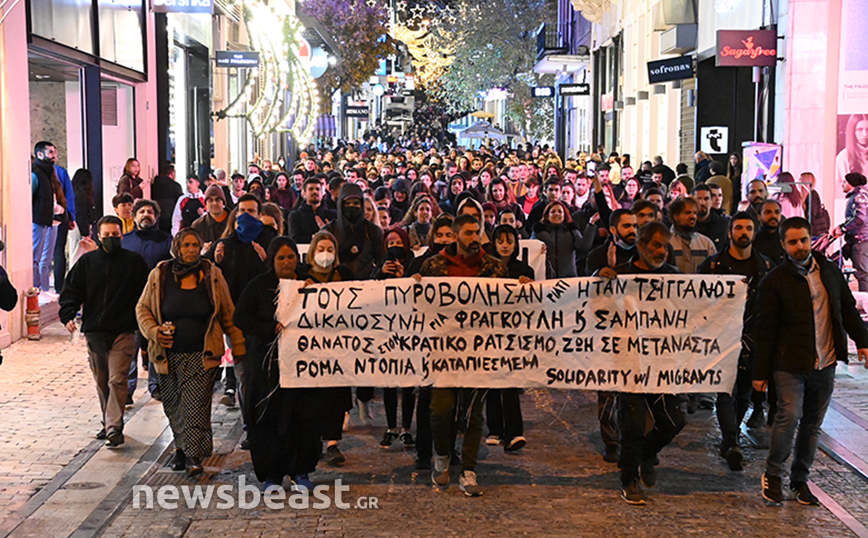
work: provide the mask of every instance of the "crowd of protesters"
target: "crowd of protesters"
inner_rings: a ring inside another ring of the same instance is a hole
[[[275,341],[283,327],[275,318],[275,299],[280,280],[297,280],[303,285],[342,281],[434,276],[514,278],[521,282],[581,276],[610,278],[637,273],[739,274],[747,277],[749,288],[737,382],[731,391],[697,397],[600,392],[597,410],[606,461],[619,464],[622,496],[629,504],[645,504],[644,486],[655,486],[659,451],[673,440],[697,408],[716,409],[721,431],[720,456],[732,471],[743,470],[739,428],[750,409],[749,428],[771,427],[771,443],[761,495],[772,504],[782,502],[783,465],[798,434],[789,486],[802,504],[818,504],[807,483],[823,416],[830,402],[835,362],[847,359],[847,334],[856,341],[861,361],[868,353],[868,334],[840,268],[810,246],[820,238],[850,237],[860,290],[868,275],[861,261],[862,230],[868,226],[868,182],[859,172],[846,175],[847,221],[834,229],[806,171],[798,181],[783,172],[772,186],[759,179],[743,183],[741,164],[735,154],[725,166],[698,152],[692,178],[685,163],[672,169],[659,157],[633,165],[630,156],[598,150],[563,161],[545,145],[454,150],[441,134],[448,118],[422,112],[409,136],[373,132],[360,142],[302,151],[293,168],[284,161],[253,163],[243,172],[214,171],[203,184],[197,175],[186,176],[183,190],[169,164],[151,181],[140,178],[138,162],[131,158],[112,201],[115,213],[93,222],[93,193],[88,194],[86,170],[75,173],[68,198],[54,164],[53,144],[40,142],[33,165],[34,280],[47,291],[53,226],[79,230],[60,295],[60,320],[73,332],[78,311],[104,415],[104,427],[97,435],[114,448],[123,444],[123,405],[132,405],[138,353],[149,372],[148,392],[162,402],[176,441],[171,468],[197,476],[212,452],[211,395],[218,380],[223,381],[222,405],[241,405],[247,435],[241,446],[250,450],[257,477],[268,487],[290,480],[298,486],[313,487],[309,476],[319,464],[340,465],[347,461],[340,442],[354,408],[369,423],[373,388],[280,389]],[[469,497],[483,494],[475,473],[480,442],[515,452],[525,447],[520,389],[439,389],[383,388],[387,427],[379,447],[415,450],[417,470],[431,470],[435,487],[448,486],[451,465],[460,465],[459,488]],[[538,274],[518,256],[521,241],[540,240],[545,254],[545,274]],[[466,414],[461,452],[456,450],[456,409]]]

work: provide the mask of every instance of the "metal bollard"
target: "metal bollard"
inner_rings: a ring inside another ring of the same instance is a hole
[[[41,316],[41,310],[39,306],[38,298],[40,291],[37,287],[32,287],[25,292],[26,303],[25,318],[25,322],[27,326],[27,338],[30,340],[41,340],[40,328]]]

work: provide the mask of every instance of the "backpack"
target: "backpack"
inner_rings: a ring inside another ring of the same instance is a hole
[[[181,216],[184,224],[183,227],[188,228],[192,226],[192,223],[200,217],[200,209],[204,211],[204,204],[198,198],[192,197],[188,197],[181,201]]]

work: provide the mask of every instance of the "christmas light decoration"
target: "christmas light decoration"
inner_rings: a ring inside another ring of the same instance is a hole
[[[242,2],[242,10],[250,39],[250,49],[260,52],[260,67],[248,71],[243,88],[227,107],[214,113],[215,118],[239,117],[245,118],[251,127],[254,137],[259,138],[271,133],[292,133],[297,142],[302,145],[309,143],[313,137],[319,106],[318,92],[307,65],[300,59],[300,48],[304,42],[302,36],[303,26],[286,4],[278,2],[270,6],[260,2],[247,0]],[[285,102],[288,93],[289,103]]]

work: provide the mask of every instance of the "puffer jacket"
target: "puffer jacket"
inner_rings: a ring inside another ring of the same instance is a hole
[[[847,200],[845,213],[846,225],[842,227],[845,234],[845,238],[848,243],[855,243],[868,240],[868,188],[865,186],[857,186],[847,194]]]
[[[202,259],[202,270],[204,274],[204,282],[214,310],[208,325],[204,345],[203,362],[206,369],[219,367],[225,350],[224,343],[224,333],[230,337],[235,360],[240,360],[246,353],[245,342],[242,332],[233,324],[234,306],[227,284],[220,269],[208,260]],[[163,321],[161,311],[163,288],[167,278],[174,278],[171,274],[171,261],[162,261],[151,272],[136,308],[137,321],[141,332],[148,340],[148,350],[150,362],[154,363],[156,372],[160,374],[169,374],[166,350],[157,343],[157,333]]]
[[[534,227],[533,239],[538,239],[544,243],[546,248],[546,279],[574,277],[578,276],[576,261],[577,257],[582,259],[588,253],[590,244],[586,244],[581,234],[571,222],[560,225],[554,225],[550,223],[539,222]]]

